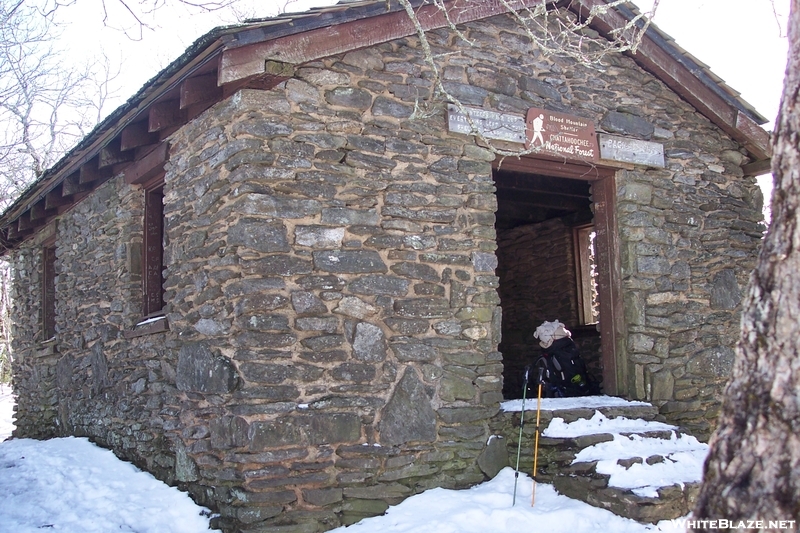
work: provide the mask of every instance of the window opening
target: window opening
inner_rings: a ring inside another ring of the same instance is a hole
[[[143,314],[145,318],[162,314],[164,309],[163,270],[163,225],[164,212],[163,208],[164,188],[163,177],[157,183],[145,189],[143,248]]]
[[[42,341],[48,341],[55,337],[56,331],[56,298],[55,275],[55,246],[51,245],[45,245],[42,250],[42,337]]]
[[[596,242],[596,232],[593,224],[574,228],[573,240],[575,247],[575,259],[579,318],[581,325],[591,325],[599,322],[599,303],[597,281]]]
[[[594,380],[605,383],[603,358],[605,348],[601,334],[599,286],[600,271],[596,243],[602,242],[597,236],[593,183],[585,179],[560,177],[513,169],[505,170],[501,167],[493,172],[498,204],[496,223],[499,288],[502,312],[502,334],[499,349],[503,356],[504,398],[521,398],[523,369],[543,352],[532,333],[543,321],[561,320],[570,331]]]

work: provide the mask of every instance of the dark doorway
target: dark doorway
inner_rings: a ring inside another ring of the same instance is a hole
[[[625,394],[627,367],[616,212],[616,168],[578,162],[558,161],[537,157],[497,158],[494,175],[498,205],[496,222],[499,289],[503,317],[501,351],[503,355],[503,392],[506,398],[518,398],[522,393],[523,369],[540,355],[541,349],[532,334],[543,321],[559,320],[567,325],[580,347],[594,378],[601,382],[604,394]]]
[[[593,181],[550,176],[533,172],[500,167],[493,175],[497,191],[498,208],[496,218],[499,291],[503,313],[501,350],[504,363],[504,398],[521,398],[523,369],[540,355],[541,349],[533,334],[537,326],[544,321],[561,320],[571,332],[592,377],[602,383],[603,373],[599,301],[597,286],[597,256],[595,248]]]

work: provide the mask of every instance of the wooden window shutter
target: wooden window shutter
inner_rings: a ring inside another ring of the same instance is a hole
[[[143,315],[146,317],[161,313],[164,307],[163,272],[163,180],[154,186],[145,190],[145,204],[143,246],[144,251],[143,264]]]
[[[55,246],[44,246],[42,250],[42,332],[43,337],[41,341],[46,341],[54,337],[56,333],[55,327],[56,323],[56,298],[55,275]]]

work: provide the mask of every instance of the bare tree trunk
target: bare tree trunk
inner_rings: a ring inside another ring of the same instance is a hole
[[[742,332],[731,381],[727,387],[718,429],[712,439],[710,454],[705,467],[705,478],[694,514],[694,519],[763,520],[762,530],[778,530],[780,526],[770,527],[769,520],[800,520],[800,229],[798,218],[800,207],[800,0],[792,0],[789,24],[789,57],[782,101],[773,148],[773,170],[775,185],[772,207],[772,223],[752,277],[742,322]],[[796,521],[793,529],[800,527]]]

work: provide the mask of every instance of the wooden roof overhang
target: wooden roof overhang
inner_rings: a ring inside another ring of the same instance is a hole
[[[128,183],[143,183],[160,171],[168,157],[167,137],[206,109],[242,88],[270,88],[292,76],[295,67],[314,60],[416,34],[415,26],[398,4],[377,0],[366,0],[214,30],[200,39],[189,50],[148,83],[132,98],[108,117],[63,158],[25,191],[0,217],[0,254],[19,244],[91,193],[94,189],[112,177],[123,173]],[[749,151],[754,161],[744,172],[755,175],[769,170],[769,134],[760,127],[757,120],[765,121],[735,97],[720,88],[714,80],[703,79],[701,70],[693,69],[690,61],[654,30],[649,30],[637,53],[631,56],[638,64],[654,74]],[[438,7],[417,0],[413,0],[419,21],[425,30],[444,27],[450,22],[461,24],[504,13],[508,10],[503,0],[451,0],[447,2],[449,22]],[[626,11],[611,11],[594,19],[593,28],[605,35],[626,22]],[[558,3],[581,15],[603,0],[569,0]],[[541,0],[515,0],[512,4],[516,9]]]

